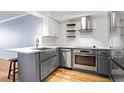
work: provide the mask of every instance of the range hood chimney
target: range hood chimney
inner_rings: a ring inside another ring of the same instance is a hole
[[[116,12],[112,11],[111,14],[111,28],[117,28],[117,17]]]
[[[91,29],[91,17],[89,16],[85,16],[81,17],[81,31],[92,31],[94,29]]]

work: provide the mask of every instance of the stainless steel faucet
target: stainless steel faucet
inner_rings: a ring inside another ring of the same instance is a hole
[[[36,42],[36,48],[40,47],[39,46],[39,39],[37,37]]]

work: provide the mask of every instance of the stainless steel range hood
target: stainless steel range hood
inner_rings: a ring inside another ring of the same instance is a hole
[[[117,22],[117,13],[113,11],[112,11],[110,15],[110,22],[111,20],[110,24],[111,28],[117,28],[118,27]]]
[[[124,17],[124,12],[122,11],[113,11],[111,12],[110,13],[110,24],[111,30],[117,30],[118,28],[121,29],[119,28],[124,28],[123,22],[124,18],[123,15]]]
[[[84,31],[82,32],[87,31],[92,31],[93,29],[91,27],[91,17],[89,16],[84,16],[82,17],[81,18],[81,31]]]

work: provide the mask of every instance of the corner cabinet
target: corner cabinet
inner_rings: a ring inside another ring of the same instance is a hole
[[[56,20],[52,18],[48,17],[45,17],[43,20],[43,36],[44,36],[48,37],[46,36],[51,37],[59,37],[60,23]]]

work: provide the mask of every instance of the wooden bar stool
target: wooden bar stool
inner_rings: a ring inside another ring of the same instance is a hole
[[[17,58],[11,58],[13,59],[9,59],[10,63],[8,76],[8,78],[9,80],[11,75],[13,79],[13,82],[15,82],[15,74],[19,72],[15,70],[18,69],[18,65],[17,67],[18,63],[18,62]],[[13,72],[12,74],[10,73]]]

